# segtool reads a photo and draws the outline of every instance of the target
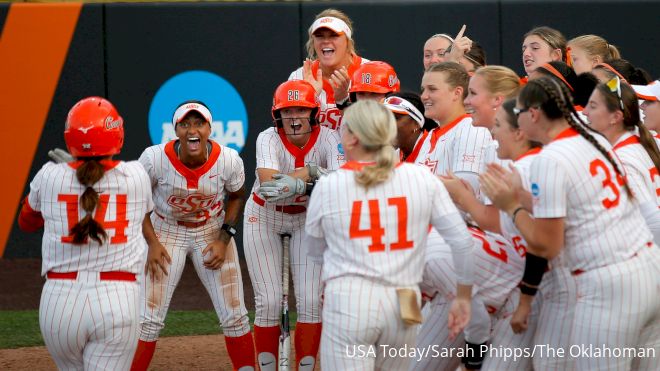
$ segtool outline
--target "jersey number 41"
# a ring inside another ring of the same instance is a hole
[[[382,240],[386,230],[381,225],[381,211],[378,199],[367,200],[369,210],[370,228],[364,229],[360,229],[360,222],[362,211],[363,201],[354,201],[352,205],[349,235],[350,239],[363,238],[371,238],[371,243],[369,246],[369,252],[381,252],[385,251],[385,245]],[[390,244],[389,249],[394,250],[408,249],[414,246],[413,241],[408,240],[407,231],[407,224],[408,210],[406,197],[394,197],[387,199],[387,206],[392,206],[396,208],[397,212],[397,230],[398,238],[396,242]]]

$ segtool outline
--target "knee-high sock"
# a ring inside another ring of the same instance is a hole
[[[319,348],[322,328],[322,323],[305,323],[297,322],[296,325],[294,337],[294,343],[296,355],[296,370],[304,371],[313,370],[316,362]]]
[[[156,347],[156,341],[150,342],[139,340],[138,344],[132,363],[131,367],[131,371],[146,371],[153,357]]]
[[[277,362],[279,343],[280,330],[279,326],[263,327],[254,325],[254,330],[255,346],[260,369],[264,371],[277,369]]]
[[[255,348],[252,333],[250,332],[238,337],[231,337],[225,336],[227,350],[233,366],[234,370],[238,370],[244,367],[252,367],[253,370],[256,370],[255,363]]]

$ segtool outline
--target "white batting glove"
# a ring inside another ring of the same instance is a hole
[[[306,190],[306,185],[303,180],[284,174],[273,174],[273,180],[262,183],[259,188],[258,193],[269,202],[281,200],[296,195],[304,195]]]
[[[306,164],[310,178],[313,180],[317,180],[322,176],[328,175],[329,171],[319,166],[315,163],[313,162],[309,162],[311,163]]]
[[[66,151],[62,149],[58,148],[56,148],[53,150],[48,151],[48,156],[56,163],[66,163],[74,161],[74,160],[73,156]]]

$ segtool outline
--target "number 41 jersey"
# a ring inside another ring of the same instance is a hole
[[[92,216],[102,224],[107,234],[107,239],[101,244],[91,241],[78,245],[73,244],[69,232],[73,226],[85,217],[85,212],[80,205],[80,198],[86,187],[78,182],[76,175],[76,169],[82,162],[56,164],[52,162],[46,163],[31,182],[27,201],[31,209],[42,214],[44,221],[44,234],[42,244],[42,275],[51,270],[57,272],[89,271],[93,272],[116,271],[125,271],[137,274],[143,269],[146,245],[142,233],[142,222],[146,213],[152,210],[153,206],[151,187],[148,176],[139,162],[101,161],[105,169],[104,175],[93,187],[99,195],[99,200]]]
[[[406,163],[399,164],[385,182],[366,189],[355,182],[355,175],[365,164],[354,162],[348,162],[338,170],[319,180],[311,197],[307,213],[306,232],[313,237],[326,239],[327,248],[323,254],[322,281],[344,276],[358,276],[394,286],[416,285],[421,281],[424,268],[426,240],[430,224],[439,225],[443,216],[458,212],[447,191],[438,178],[424,167]]]

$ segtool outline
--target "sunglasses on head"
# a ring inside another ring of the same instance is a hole
[[[621,80],[618,76],[615,76],[605,84],[609,88],[610,92],[615,93],[618,99],[620,106],[621,110],[624,111],[624,104],[622,99],[621,84]]]

